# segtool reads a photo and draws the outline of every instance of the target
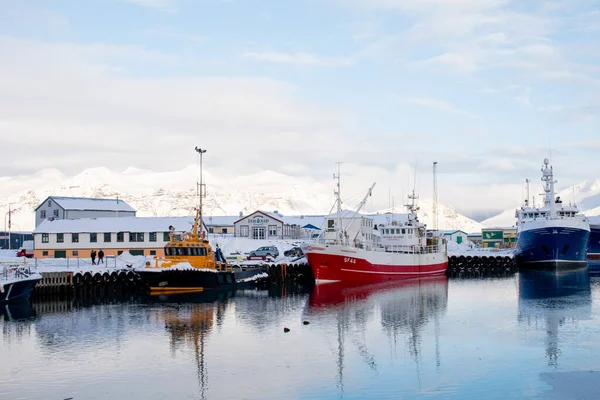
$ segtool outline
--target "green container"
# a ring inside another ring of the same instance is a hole
[[[496,240],[503,241],[503,231],[501,230],[482,230],[482,239],[485,241]]]

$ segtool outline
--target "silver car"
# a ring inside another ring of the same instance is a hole
[[[249,255],[252,257],[275,257],[275,258],[279,257],[279,252],[276,246],[265,246],[257,249],[258,250],[251,251]]]

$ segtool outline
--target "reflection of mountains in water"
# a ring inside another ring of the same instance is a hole
[[[592,314],[592,300],[589,273],[587,268],[577,270],[561,272],[541,271],[523,271],[519,273],[519,312],[518,319],[520,323],[524,323],[546,331],[546,357],[550,366],[558,366],[558,358],[561,352],[559,344],[559,329],[567,324],[574,324],[582,320],[590,319]]]

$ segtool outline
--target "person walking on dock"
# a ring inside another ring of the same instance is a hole
[[[98,253],[98,264],[103,263],[104,253],[101,249],[100,249]]]
[[[96,257],[96,253],[97,254],[95,250],[92,250],[91,253],[91,257],[92,265],[96,265],[95,261]]]

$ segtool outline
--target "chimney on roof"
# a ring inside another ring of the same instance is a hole
[[[240,218],[243,217],[243,212],[241,211],[240,210],[239,215]]]

